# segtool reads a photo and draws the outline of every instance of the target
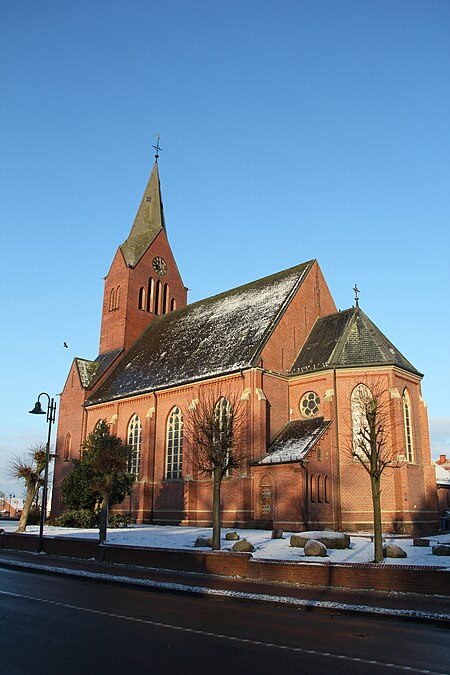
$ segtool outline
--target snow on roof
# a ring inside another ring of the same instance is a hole
[[[436,481],[438,485],[445,486],[450,486],[450,472],[435,462]]]
[[[325,420],[322,416],[314,419],[297,420],[289,422],[275,439],[269,448],[268,453],[258,464],[274,464],[298,461],[303,460],[311,449],[317,442],[332,422]]]
[[[103,383],[87,400],[88,405],[135,395],[161,388],[177,386],[188,382],[233,372],[253,365],[264,343],[293,294],[302,282],[314,262],[310,261],[301,265],[185,307],[155,319]]]

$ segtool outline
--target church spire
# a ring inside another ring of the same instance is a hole
[[[129,267],[134,267],[161,230],[165,230],[165,225],[163,207],[161,196],[159,176],[157,160],[156,160],[128,238],[120,247],[124,256],[126,262]]]

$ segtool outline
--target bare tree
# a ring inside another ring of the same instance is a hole
[[[220,538],[222,517],[221,498],[221,486],[224,478],[231,475],[232,470],[242,466],[248,456],[245,444],[245,403],[238,394],[216,388],[205,392],[202,398],[189,406],[189,411],[184,424],[184,433],[188,441],[187,458],[194,472],[211,477],[213,493],[213,527],[212,550],[220,550]]]
[[[370,477],[373,508],[374,538],[374,562],[383,561],[382,538],[381,495],[381,478],[386,469],[390,468],[394,469],[400,467],[402,462],[394,451],[390,442],[391,428],[389,409],[389,400],[381,382],[376,382],[370,390],[365,384],[360,384],[352,392],[352,441],[349,451],[352,457],[361,464]]]
[[[33,502],[38,495],[39,490],[44,482],[44,475],[46,463],[46,448],[45,444],[34,444],[24,458],[19,457],[15,457],[10,461],[9,470],[11,477],[24,481],[26,488],[26,496],[18,527],[16,532],[25,533],[29,515]]]

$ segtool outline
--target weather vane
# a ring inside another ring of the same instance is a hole
[[[157,162],[158,159],[159,157],[159,151],[162,150],[162,149],[159,144],[160,139],[160,135],[158,132],[156,135],[156,145],[151,146],[156,150],[155,158]]]
[[[355,293],[355,297],[356,307],[360,307],[359,306],[358,298],[359,299],[358,293],[360,292],[356,284],[355,285],[353,289]]]

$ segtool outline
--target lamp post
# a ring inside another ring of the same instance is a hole
[[[47,488],[50,451],[50,444],[52,424],[55,420],[56,406],[54,399],[49,396],[45,391],[38,395],[38,398],[32,411],[28,411],[32,414],[47,414],[48,430],[48,434],[46,446],[46,456],[44,477],[42,503],[40,517],[40,522],[38,546],[38,552],[41,552],[43,547],[43,533],[47,504]],[[47,396],[48,402],[47,411],[43,410],[40,401],[41,396]]]

